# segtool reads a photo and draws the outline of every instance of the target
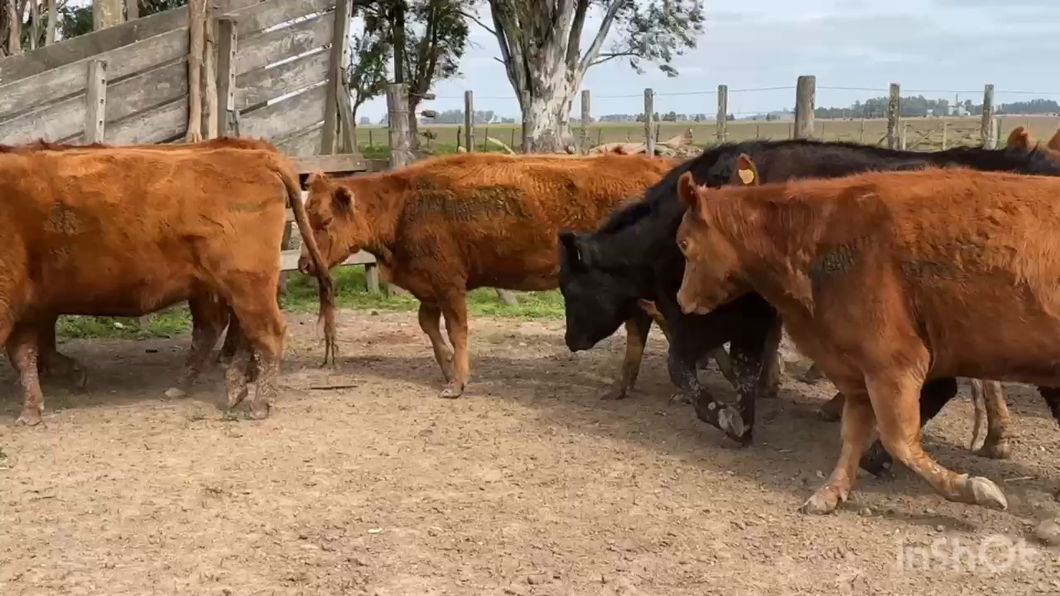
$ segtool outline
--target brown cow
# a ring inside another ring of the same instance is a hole
[[[645,189],[677,164],[674,160],[640,156],[512,156],[492,154],[461,154],[425,160],[399,170],[332,180],[320,173],[310,177],[307,210],[318,245],[332,267],[361,248],[375,255],[389,281],[406,289],[420,300],[419,323],[430,339],[436,359],[448,383],[440,396],[450,398],[460,397],[469,379],[466,292],[476,287],[494,287],[518,290],[544,290],[558,287],[559,266],[558,233],[564,229],[590,231],[622,203],[639,198]],[[636,380],[651,319],[641,314],[644,323],[627,322],[627,349],[622,375],[608,396],[623,397]],[[446,344],[440,331],[440,317],[444,315],[453,351]],[[314,269],[304,250],[298,266],[307,273]]]
[[[252,349],[260,367],[257,392],[251,403],[251,417],[262,418],[268,415],[286,327],[275,297],[279,274],[278,249],[284,228],[286,204],[293,208],[300,230],[311,236],[298,182],[289,162],[275,151],[221,148],[160,151],[142,148],[105,150],[86,149],[0,154],[0,192],[7,200],[0,204],[0,260],[6,264],[0,278],[0,337],[22,378],[25,404],[19,423],[37,425],[44,405],[36,370],[39,326],[53,323],[55,314],[85,314],[107,316],[140,316],[181,301],[214,295],[231,307],[240,323],[240,345],[225,374],[229,408],[237,405],[247,396],[246,373]],[[333,346],[334,326],[330,275],[321,267],[318,274],[328,356]],[[325,263],[311,237],[305,246],[318,262]]]
[[[1044,146],[1040,142],[1032,143],[1029,132],[1024,126],[1017,126],[1010,134],[1007,140],[1006,148],[1013,150],[1036,150],[1043,151],[1051,160],[1060,161],[1060,127],[1050,140]]]
[[[177,385],[181,393],[195,380],[204,368],[218,337],[229,323],[231,309],[216,296],[205,295],[191,298],[189,304],[192,315],[193,339],[187,362]],[[77,361],[58,352],[56,342],[56,326],[58,315],[54,315],[51,323],[45,322],[41,323],[38,350],[38,370],[43,374],[54,374],[68,378],[76,387],[83,388],[87,382],[87,370]],[[275,146],[262,139],[230,137],[220,137],[196,143],[157,145],[128,145],[120,147],[164,151],[219,148],[252,149],[279,152]],[[98,149],[112,149],[116,147],[97,142],[87,145],[75,145],[49,142],[39,139],[28,144],[16,146],[0,145],[0,153],[25,153],[37,151],[56,151]],[[238,324],[234,323],[229,329],[222,352],[229,356],[234,353],[238,338]]]
[[[1060,417],[1059,376],[1054,364],[1060,356],[1060,254],[1053,230],[1060,228],[1060,182],[1057,178],[953,169],[930,169],[917,171],[869,173],[828,180],[805,180],[751,187],[699,188],[688,175],[679,180],[679,193],[689,206],[676,237],[688,263],[677,299],[685,312],[704,312],[753,289],[777,308],[799,349],[815,360],[845,396],[840,458],[830,478],[802,507],[808,513],[829,513],[848,497],[874,418],[885,449],[928,481],[948,500],[1005,509],[1005,496],[990,479],[956,474],[933,461],[920,447],[919,391],[926,379],[962,376],[1037,384],[1055,416]]]

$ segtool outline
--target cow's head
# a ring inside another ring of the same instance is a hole
[[[715,194],[725,191],[696,186],[691,173],[685,173],[678,182],[678,194],[687,207],[677,232],[678,245],[686,260],[684,274],[677,298],[679,304],[685,313],[705,314],[742,294],[746,289],[736,275],[741,270],[737,251],[725,235],[719,231],[709,205]],[[750,186],[759,184],[759,176],[754,164],[746,154],[740,154],[731,181],[732,185]]]
[[[599,267],[600,245],[589,235],[566,231],[559,233],[560,257],[560,289],[564,298],[566,326],[565,339],[567,347],[574,352],[589,349],[600,341],[612,335],[636,310],[637,291],[627,278],[623,277],[620,271],[612,271]]]
[[[357,215],[355,208],[355,198],[350,188],[332,180],[319,171],[311,175],[307,181],[308,197],[305,205],[311,229],[321,254],[331,268],[342,262],[352,253],[361,249],[364,223]],[[304,245],[298,263],[298,270],[307,274],[315,274],[314,265]]]

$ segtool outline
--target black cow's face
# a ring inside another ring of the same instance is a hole
[[[590,349],[598,342],[612,335],[635,312],[637,296],[632,284],[628,280],[595,266],[592,262],[596,247],[588,237],[563,231],[560,235],[561,266],[560,271],[560,290],[564,297],[566,324],[565,340],[568,348],[573,352]]]

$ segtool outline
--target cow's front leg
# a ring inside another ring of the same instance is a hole
[[[626,334],[626,350],[622,365],[620,378],[601,395],[603,399],[617,400],[626,398],[632,390],[638,377],[646,344],[652,321],[652,317],[647,313],[638,311],[634,316],[625,322]]]
[[[920,391],[919,410],[919,418],[921,427],[938,414],[941,410],[958,392],[957,380],[953,377],[930,380],[924,384]],[[878,477],[883,475],[891,470],[893,465],[893,459],[878,438],[873,443],[861,458],[860,467]]]
[[[468,341],[468,320],[466,304],[466,294],[462,292],[454,292],[447,296],[442,305],[442,313],[445,318],[448,335],[454,350],[454,378],[450,379],[445,389],[440,393],[440,397],[447,398],[456,398],[461,396],[469,380],[470,375],[469,368]]]

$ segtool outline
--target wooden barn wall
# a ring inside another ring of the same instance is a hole
[[[187,60],[189,44],[187,8],[179,8],[0,60],[0,144],[18,144],[41,138],[51,141],[82,142],[91,111],[86,110],[91,64],[102,61],[105,74],[104,141],[111,143],[157,143],[181,139],[186,132],[188,115]],[[234,16],[237,36],[235,63],[235,109],[239,111],[239,135],[268,138],[292,157],[319,154],[328,80],[331,67],[328,48],[333,36],[335,0],[217,0],[212,3],[211,18]],[[279,65],[274,63],[296,56]]]

